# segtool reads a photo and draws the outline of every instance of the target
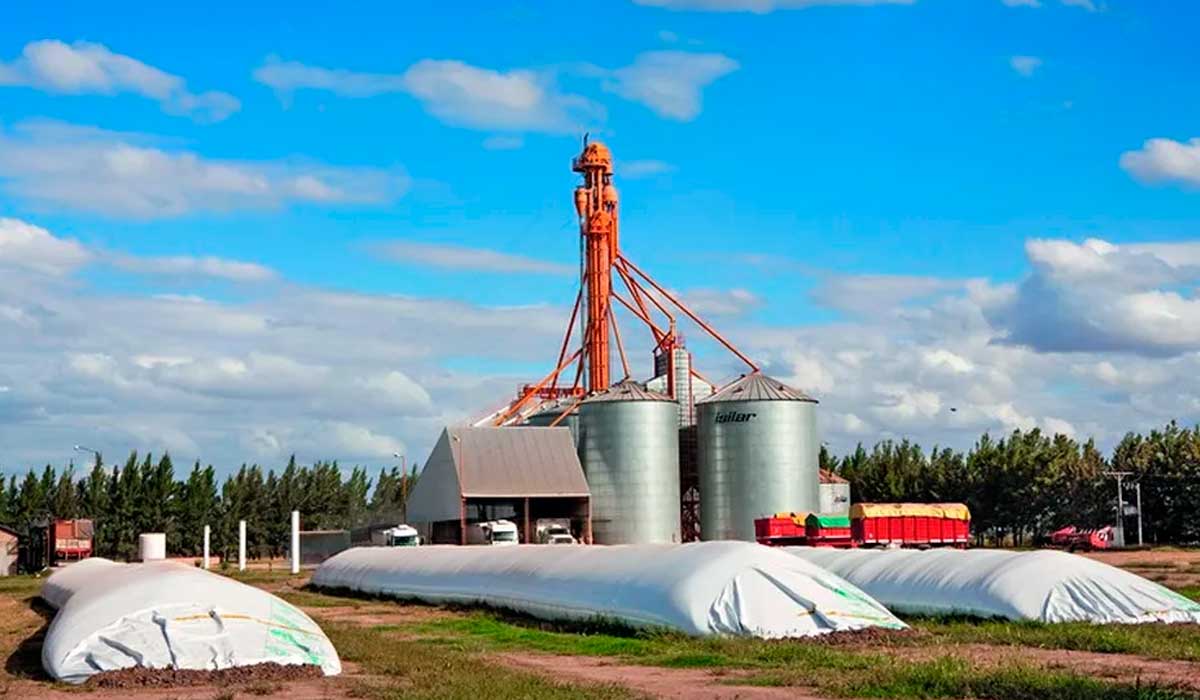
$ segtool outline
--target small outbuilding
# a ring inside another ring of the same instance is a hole
[[[0,576],[16,575],[19,570],[19,552],[20,536],[17,531],[6,526],[0,525]]]
[[[591,543],[591,519],[590,492],[570,432],[567,428],[521,427],[488,428],[468,427],[448,427],[443,431],[408,498],[408,519],[428,542],[446,544],[466,544],[468,527],[474,523],[505,519],[517,524],[521,542],[534,543],[537,520],[545,518],[570,520],[572,533],[582,542]]]

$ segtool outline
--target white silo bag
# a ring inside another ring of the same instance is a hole
[[[877,602],[835,575],[783,552],[751,543],[723,541],[677,545],[553,546],[525,545],[505,547],[469,546],[439,546],[412,548],[367,547],[347,550],[324,562],[311,579],[314,586],[441,604],[487,605],[551,620],[573,621],[608,620],[639,628],[662,628],[694,635],[726,635],[768,638],[803,637],[833,632],[874,628],[900,629],[906,626]]]
[[[1054,550],[1029,551],[935,549],[926,551],[906,549],[879,550],[788,547],[785,551],[844,577],[896,612],[913,614],[958,615],[1039,621],[1049,623],[1081,621],[1099,623],[1200,622],[1200,604],[1158,584],[1124,570],[1085,557]]]
[[[79,684],[95,673],[134,667],[212,670],[265,663],[316,665],[327,675],[339,674],[341,667],[336,650],[321,629],[302,610],[265,591],[201,569],[169,561],[125,565],[95,558],[68,565],[44,583],[40,597],[57,610],[42,647],[42,666],[56,680]]]

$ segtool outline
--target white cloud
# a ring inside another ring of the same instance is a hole
[[[1012,69],[1020,75],[1024,77],[1032,77],[1035,72],[1039,69],[1043,62],[1041,58],[1035,56],[1019,55],[1015,55],[1011,57],[1009,62]]]
[[[113,52],[101,44],[79,41],[70,45],[58,40],[43,40],[27,43],[20,57],[6,63],[0,62],[0,86],[22,86],[59,94],[107,94],[132,93],[159,102],[164,112],[189,116],[199,121],[216,122],[227,118],[240,108],[240,102],[228,93],[212,91],[197,94],[189,91],[183,78],[165,72],[131,57]]]
[[[661,117],[678,121],[691,121],[701,113],[703,89],[718,79],[737,70],[739,64],[727,56],[717,53],[696,53],[677,51],[654,51],[639,54],[632,65],[609,72],[605,85],[607,89],[627,99],[644,104]]]
[[[274,270],[259,264],[208,256],[195,257],[191,256],[176,256],[142,257],[123,254],[109,254],[104,260],[113,266],[127,271],[144,274],[171,276],[199,276],[223,279],[239,282],[263,282],[276,279],[277,275]]]
[[[521,136],[507,135],[494,135],[487,138],[483,141],[483,147],[488,150],[515,150],[524,147],[524,140]]]
[[[883,5],[912,5],[916,0],[634,0],[637,4],[661,7],[673,10],[689,10],[719,12],[747,12],[763,14],[782,9],[802,9],[823,6],[860,6]]]
[[[1127,352],[1150,355],[1171,355],[1200,350],[1200,300],[1177,289],[1200,279],[1200,267],[1180,263],[1180,251],[1192,252],[1191,244],[1163,249],[1174,262],[1158,255],[1154,247],[1120,246],[1094,238],[1079,244],[1064,240],[1034,240],[1029,241],[1025,247],[1033,272],[1015,290],[984,305],[991,323],[1007,332],[1007,340],[1045,351],[1072,352],[1099,351]]]
[[[661,30],[656,34],[660,40],[666,43],[675,43],[679,41],[679,37],[676,32],[668,30]]]
[[[0,218],[0,269],[7,267],[23,268],[44,274],[61,275],[72,271],[89,260],[90,255],[84,246],[73,240],[58,238],[43,228],[10,218]]]
[[[286,97],[299,90],[321,90],[345,97],[360,98],[392,93],[405,93],[418,99],[430,114],[449,124],[485,130],[572,132],[603,116],[600,106],[583,97],[559,91],[550,73],[527,70],[500,71],[471,65],[461,61],[424,59],[397,74],[369,73],[312,66],[301,63],[270,58],[254,72],[255,79]]]
[[[1043,421],[1044,431],[1051,435],[1062,435],[1073,438],[1076,434],[1076,428],[1068,421],[1053,417],[1046,417]]]
[[[372,244],[371,248],[379,256],[392,261],[440,268],[514,274],[571,275],[579,272],[576,266],[505,253],[488,249],[400,240]]]
[[[407,177],[399,173],[370,168],[339,167],[297,162],[262,162],[207,159],[195,153],[145,143],[130,135],[54,123],[25,123],[6,133],[0,132],[0,177],[9,193],[42,205],[71,208],[114,216],[150,219],[185,215],[197,211],[225,211],[244,208],[271,208],[289,204],[364,205],[391,202],[406,189]]]
[[[1077,7],[1094,12],[1100,9],[1093,0],[1059,0],[1063,6],[1070,6]],[[1000,0],[1003,4],[1009,7],[1022,7],[1039,8],[1043,6],[1041,0]]]
[[[670,173],[676,170],[675,166],[664,161],[651,159],[640,159],[642,160],[621,161],[616,164],[615,169],[618,174],[623,177],[633,179],[643,178]]]
[[[322,457],[384,465],[395,450],[422,461],[441,426],[496,405],[538,370],[496,371],[496,366],[545,367],[560,338],[569,299],[557,306],[489,307],[445,300],[312,289],[280,280],[243,299],[207,300],[188,293],[152,296],[92,288],[70,263],[0,275],[0,387],[0,456],[6,465],[23,466],[57,459],[59,446],[84,442],[116,457],[134,447],[171,448],[178,462],[201,458],[225,471],[250,458],[278,468],[293,451],[305,462]],[[1033,240],[1028,243],[1030,278],[1014,285],[949,280],[945,289],[907,301],[907,313],[862,314],[846,321],[765,324],[744,315],[724,318],[718,327],[771,374],[818,397],[822,436],[836,453],[889,436],[967,449],[981,433],[1031,427],[1095,438],[1105,450],[1125,434],[1200,412],[1200,345],[1162,345],[1166,327],[1145,326],[1129,332],[1115,315],[1097,331],[1072,337],[1070,353],[1054,346],[1080,322],[1063,309],[1117,309],[1124,297],[1178,291],[1188,285],[1192,243],[1118,244],[1096,241]],[[715,380],[739,373],[737,362],[690,335],[698,369]],[[1055,313],[1015,343],[1012,316],[1027,316],[1048,305]],[[1136,338],[1152,351],[1113,351],[1113,333]],[[632,330],[623,337],[636,367],[647,344]],[[90,264],[103,264],[99,253],[83,249]],[[466,361],[478,371],[447,370]]]
[[[684,303],[701,316],[734,316],[744,314],[762,305],[763,300],[751,291],[743,288],[735,288],[726,290],[698,288],[689,290],[679,295]]]
[[[859,315],[887,314],[910,301],[926,299],[962,288],[963,281],[925,276],[862,274],[831,274],[823,276],[818,285],[811,293],[812,298],[823,306]]]
[[[1146,141],[1141,150],[1124,152],[1120,157],[1120,166],[1138,180],[1149,183],[1170,183],[1181,184],[1188,187],[1200,187],[1200,138],[1193,138],[1184,143],[1165,138],[1154,138]]]
[[[352,458],[389,458],[396,453],[404,453],[406,449],[403,443],[390,436],[374,432],[366,427],[343,422],[336,422],[331,424],[334,438],[342,453]]]

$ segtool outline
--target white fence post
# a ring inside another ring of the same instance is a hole
[[[294,575],[299,573],[300,569],[300,514],[298,510],[293,510],[291,514],[291,573]]]
[[[239,540],[238,563],[238,571],[245,571],[246,567],[246,520],[239,520]]]
[[[206,524],[203,530],[203,559],[202,568],[206,570],[210,569],[210,538],[211,530],[210,526]]]

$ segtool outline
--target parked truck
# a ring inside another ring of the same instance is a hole
[[[371,545],[388,547],[403,546],[419,546],[420,538],[416,529],[406,524],[400,524],[394,527],[371,532]]]
[[[518,544],[518,531],[514,522],[503,520],[490,521],[468,524],[467,530],[466,544],[475,545],[509,546]]]
[[[540,544],[576,544],[578,540],[571,534],[570,525],[570,520],[566,518],[544,518],[536,520],[536,541]]]

